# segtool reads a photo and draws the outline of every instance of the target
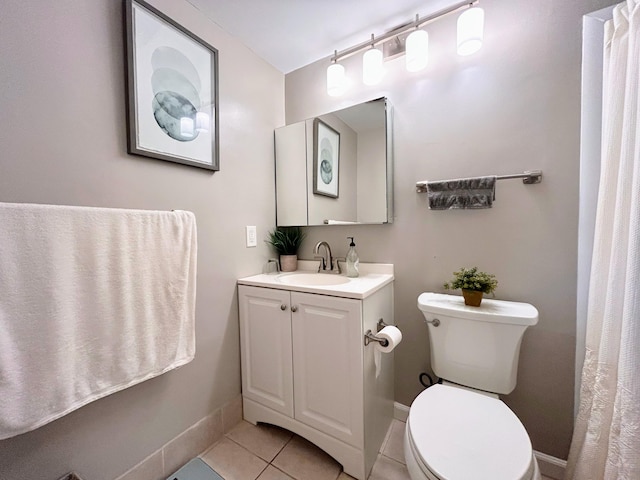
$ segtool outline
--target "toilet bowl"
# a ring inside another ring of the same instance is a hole
[[[404,446],[406,463],[411,480],[541,480],[538,467],[527,432],[513,412],[496,397],[482,393],[478,393],[462,387],[447,385],[434,385],[418,395],[411,407],[405,430]]]
[[[481,307],[467,307],[461,297],[432,293],[422,293],[418,299],[418,307],[422,312],[428,325],[432,370],[445,382],[430,387],[418,395],[411,405],[406,425],[404,443],[406,465],[412,480],[537,480],[541,478],[528,434],[517,416],[498,398],[498,394],[508,394],[515,388],[520,346],[525,330],[538,322],[538,311],[530,304],[484,299]]]

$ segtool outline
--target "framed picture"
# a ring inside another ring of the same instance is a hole
[[[335,130],[317,118],[314,119],[313,166],[313,193],[315,194],[338,198],[339,194],[339,172],[340,150],[340,133]]]
[[[128,153],[194,166],[210,170],[219,170],[218,83],[218,51],[213,47],[142,0],[124,0],[125,10],[127,61],[127,89]]]

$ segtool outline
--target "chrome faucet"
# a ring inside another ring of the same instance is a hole
[[[334,260],[332,256],[331,249],[329,245],[326,241],[321,241],[316,244],[314,250],[314,258],[320,258],[320,263],[318,269],[318,273],[342,273],[338,262],[337,261],[334,269]],[[321,246],[325,248],[324,255],[319,255],[320,250]]]

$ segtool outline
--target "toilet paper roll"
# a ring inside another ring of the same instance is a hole
[[[394,350],[394,349],[402,340],[402,333],[396,326],[390,325],[386,326],[375,335],[379,338],[386,339],[388,343],[386,346],[382,346],[380,343],[376,343],[375,348],[379,351],[383,353],[388,353]]]

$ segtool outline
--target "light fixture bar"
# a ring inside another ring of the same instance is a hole
[[[347,49],[335,53],[331,60],[335,62],[353,55],[365,49],[371,48],[374,45],[382,43],[391,38],[396,37],[413,29],[419,28],[425,24],[444,16],[454,13],[464,8],[468,8],[478,3],[480,0],[466,0],[468,1],[459,2],[449,7],[423,17],[416,16],[416,20],[407,24],[400,25],[388,32],[376,37],[372,34],[372,38]]]

